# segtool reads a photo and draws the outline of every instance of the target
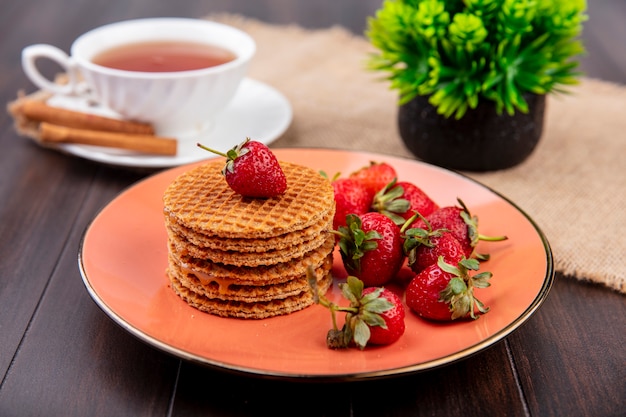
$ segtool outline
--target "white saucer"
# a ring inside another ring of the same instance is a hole
[[[195,143],[200,142],[217,150],[226,151],[243,141],[247,137],[268,145],[285,132],[292,120],[292,108],[287,99],[276,89],[258,81],[246,78],[242,82],[235,96],[225,110],[218,115],[212,128],[194,137],[188,137],[179,143],[177,156],[169,156],[143,155],[118,149],[72,144],[59,144],[58,148],[70,154],[97,162],[119,166],[149,168],[167,168],[207,159],[216,156],[197,147]],[[90,106],[85,100],[63,96],[55,96],[48,99],[48,104],[111,117],[118,117],[115,113],[105,108]]]

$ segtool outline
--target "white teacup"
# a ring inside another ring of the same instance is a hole
[[[256,50],[256,44],[250,36],[238,29],[222,24],[204,20],[180,18],[147,18],[114,23],[94,29],[78,37],[71,46],[70,56],[55,46],[40,44],[28,46],[22,51],[22,65],[25,73],[36,86],[55,94],[66,95],[89,96],[125,118],[152,124],[159,135],[182,136],[203,131],[209,128],[216,115],[227,106],[245,76],[250,61]],[[184,42],[203,43],[223,48],[234,53],[235,57],[232,61],[208,68],[167,72],[145,72],[114,69],[92,63],[93,58],[105,51],[127,44],[144,42]],[[69,83],[62,85],[49,80],[40,73],[35,64],[37,58],[47,58],[55,61],[66,70]]]

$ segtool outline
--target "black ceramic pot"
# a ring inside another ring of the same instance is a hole
[[[493,102],[484,100],[474,109],[469,109],[461,119],[446,118],[438,114],[436,110],[428,101],[428,96],[419,96],[399,107],[398,118],[398,126],[401,137],[408,149],[417,157],[426,162],[456,170],[479,171],[490,171],[510,168],[522,162],[533,152],[542,134],[545,108],[545,95],[524,95],[529,105],[529,113],[516,112],[512,117],[505,113],[498,116]]]

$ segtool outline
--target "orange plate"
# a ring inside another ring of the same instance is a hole
[[[261,320],[226,319],[199,312],[185,303],[170,289],[164,272],[167,264],[167,248],[162,209],[162,194],[169,183],[191,165],[164,171],[137,183],[120,194],[97,215],[85,232],[79,253],[80,270],[89,294],[108,316],[132,334],[151,345],[182,358],[222,369],[269,377],[338,380],[363,379],[410,373],[433,368],[465,358],[501,340],[530,318],[547,296],[554,278],[552,254],[546,238],[534,222],[514,204],[492,190],[460,174],[415,161],[370,153],[320,149],[275,149],[275,153],[280,160],[290,161],[324,171],[331,176],[340,171],[345,175],[374,161],[391,163],[397,171],[399,179],[415,182],[441,206],[456,204],[457,196],[463,200],[472,214],[479,216],[481,233],[487,235],[508,235],[508,241],[479,244],[479,251],[491,253],[491,260],[481,265],[481,270],[493,272],[490,288],[477,290],[477,296],[491,311],[474,321],[463,321],[445,324],[428,322],[407,311],[406,332],[398,342],[390,346],[334,351],[325,346],[326,331],[332,327],[330,314],[325,308],[316,305],[290,315]],[[346,277],[339,256],[335,256],[334,272],[337,281]],[[341,299],[335,284],[329,296],[336,301]],[[344,318],[338,314],[340,324]]]

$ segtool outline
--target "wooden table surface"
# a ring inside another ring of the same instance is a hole
[[[126,187],[144,177],[146,173],[108,167],[41,148],[15,134],[10,116],[5,111],[0,117],[0,416],[181,416],[186,415],[239,416],[251,415],[332,416],[615,416],[626,413],[625,297],[602,287],[558,275],[546,302],[528,322],[501,342],[465,360],[418,374],[360,382],[326,383],[297,383],[231,374],[178,359],[140,342],[107,317],[88,296],[77,267],[77,252],[82,233],[96,212]],[[123,19],[157,16],[201,17],[216,12],[234,12],[272,23],[296,23],[311,29],[340,24],[362,34],[366,18],[380,6],[379,0],[216,0],[212,1],[86,0],[4,0],[0,9],[0,92],[3,103],[13,100],[18,90],[34,91],[19,66],[20,49],[30,44],[46,42],[68,50],[73,38],[93,27]],[[626,3],[622,0],[589,1],[589,18],[584,37],[589,52],[582,62],[588,76],[626,84]]]

